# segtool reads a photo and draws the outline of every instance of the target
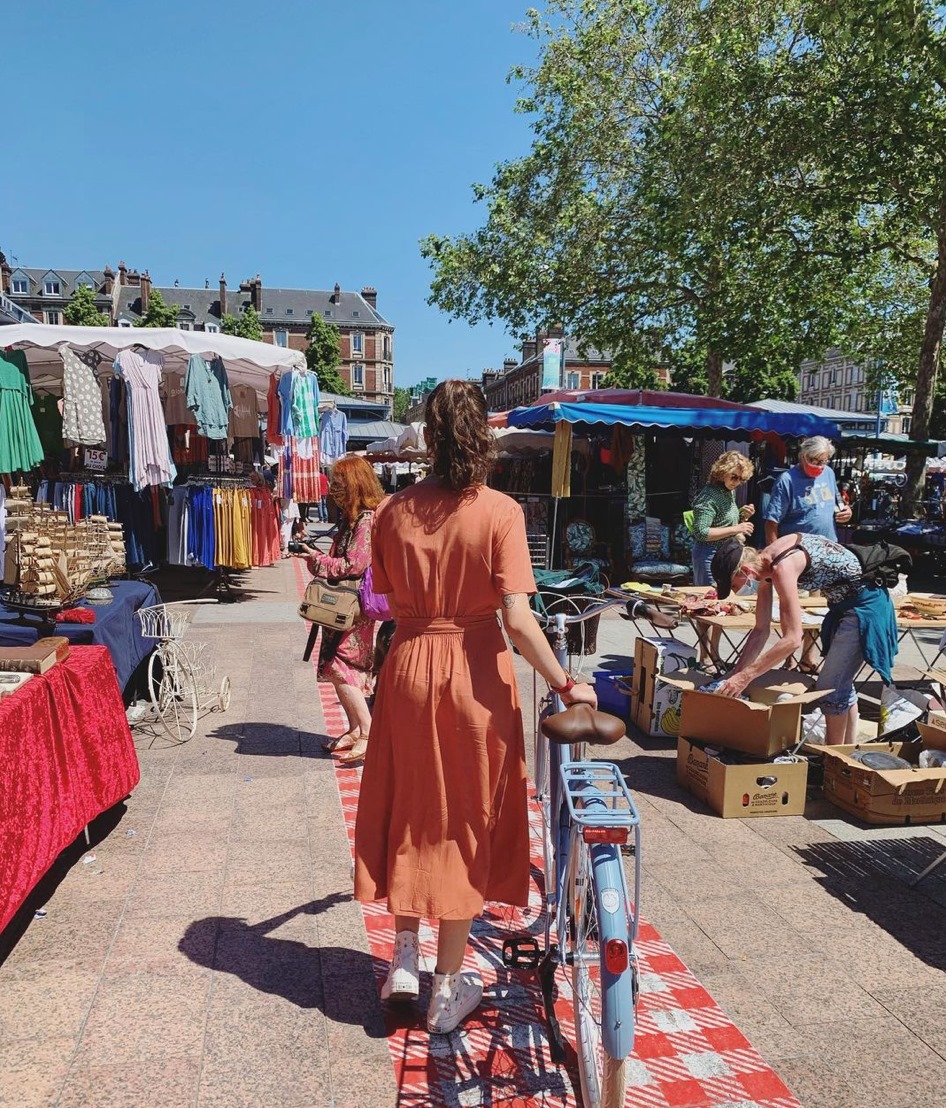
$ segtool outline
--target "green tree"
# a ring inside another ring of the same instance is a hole
[[[410,398],[411,394],[409,389],[403,387],[395,386],[394,390],[393,399],[392,419],[396,422],[404,422],[406,417],[407,410],[410,405]]]
[[[225,312],[221,318],[221,329],[223,333],[256,341],[263,341],[264,337],[261,319],[258,313],[252,305],[247,305],[239,317]]]
[[[308,344],[305,351],[306,362],[309,369],[317,375],[319,386],[322,391],[344,396],[352,395],[338,370],[341,360],[341,339],[338,327],[328,322],[319,314],[313,312],[307,334]]]
[[[93,290],[85,285],[80,285],[73,292],[64,310],[63,316],[66,323],[73,326],[107,326],[109,322],[108,317],[97,309],[95,303]]]
[[[848,211],[820,207],[789,184],[810,136],[783,103],[799,52],[800,1],[703,0],[551,0],[546,17],[530,12],[529,30],[541,46],[538,66],[513,72],[528,88],[518,108],[532,117],[533,149],[522,158],[500,165],[489,186],[475,186],[474,196],[486,206],[485,223],[470,235],[426,237],[420,248],[434,268],[430,301],[456,318],[504,320],[515,331],[529,331],[560,319],[568,331],[616,355],[614,378],[637,385],[653,379],[655,351],[702,353],[707,391],[722,395],[724,363],[736,363],[729,391],[747,398],[790,392],[799,362],[837,340],[838,305],[845,300],[852,264],[834,241],[855,219]]]
[[[177,326],[179,308],[175,305],[168,305],[159,290],[151,289],[148,306],[145,312],[135,325],[139,327],[156,328],[172,328]]]

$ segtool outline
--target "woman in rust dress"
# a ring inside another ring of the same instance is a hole
[[[496,615],[523,656],[569,702],[597,703],[591,685],[575,685],[556,660],[529,607],[528,598],[535,591],[522,510],[512,499],[485,486],[494,448],[482,391],[470,382],[445,381],[431,393],[426,406],[426,433],[432,476],[388,499],[377,512],[373,537],[373,589],[388,594],[398,627],[379,679],[357,814],[355,896],[364,903],[384,899],[395,918],[395,954],[381,995],[386,1000],[413,1000],[419,995],[417,928],[422,917],[439,921],[437,962],[427,1020],[430,1032],[449,1033],[480,1003],[483,985],[474,974],[461,973],[471,923],[488,900],[515,905],[527,904],[530,857],[523,727],[512,656]]]
[[[371,466],[362,456],[346,455],[333,465],[329,493],[340,509],[341,524],[328,554],[324,554],[303,543],[299,544],[311,574],[332,579],[360,579],[371,563],[371,537],[375,510],[385,495]],[[349,630],[342,632],[322,628],[318,670],[318,677],[334,684],[349,725],[345,733],[322,744],[328,752],[340,754],[340,762],[359,764],[365,755],[372,718],[365,698],[371,695],[373,683],[375,621],[360,616]]]

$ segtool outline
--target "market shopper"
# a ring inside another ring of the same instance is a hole
[[[355,837],[355,896],[364,903],[384,899],[394,916],[395,950],[381,997],[391,1000],[414,1000],[419,994],[418,931],[421,918],[439,920],[437,960],[426,1024],[432,1033],[449,1033],[481,1002],[482,984],[473,973],[461,972],[471,925],[487,900],[514,905],[527,904],[530,860],[523,726],[513,660],[495,614],[500,609],[504,628],[522,655],[567,703],[597,703],[591,685],[575,684],[556,660],[530,609],[528,598],[535,590],[521,506],[486,485],[494,444],[481,390],[472,383],[453,380],[438,384],[426,402],[426,436],[432,472],[428,478],[393,495],[378,511],[373,540],[373,586],[388,595],[398,625],[378,682],[373,725],[360,794]]]
[[[371,539],[375,510],[385,496],[370,465],[364,458],[355,455],[345,455],[333,467],[329,493],[339,509],[341,522],[327,555],[304,543],[298,545],[312,575],[333,579],[361,579],[371,563]],[[333,684],[348,721],[347,731],[323,744],[327,752],[340,754],[340,762],[360,765],[368,745],[372,717],[366,699],[372,693],[374,668],[374,620],[360,616],[348,631],[337,631],[322,627],[318,677]]]
[[[749,521],[755,510],[753,505],[737,506],[734,491],[752,476],[754,469],[753,463],[742,453],[734,450],[723,453],[712,466],[707,483],[697,495],[692,505],[693,519],[691,532],[694,539],[692,557],[694,585],[707,586],[712,585],[711,562],[720,542],[730,537],[740,537],[744,541],[753,535],[754,525]]]
[[[318,518],[320,522],[328,522],[328,505],[329,481],[324,471],[320,471],[318,476],[319,486],[319,493],[320,497],[318,507]]]
[[[722,542],[712,561],[712,571],[720,599],[745,586],[752,579],[758,580],[755,626],[745,642],[738,663],[717,690],[724,695],[738,697],[752,680],[785,662],[802,643],[802,616],[798,589],[821,590],[829,608],[822,627],[822,644],[826,655],[815,688],[830,690],[819,702],[826,721],[826,740],[828,744],[856,743],[858,715],[854,678],[865,659],[888,685],[898,643],[895,612],[887,589],[873,582],[865,583],[861,564],[852,552],[821,535],[795,533],[783,536],[760,551],[744,547],[735,537]],[[773,593],[778,596],[781,637],[765,650],[771,631]]]
[[[851,518],[851,508],[839,500],[835,475],[828,464],[836,452],[831,441],[821,435],[804,439],[800,445],[798,463],[782,474],[774,484],[765,514],[765,544],[772,544],[779,536],[794,533],[820,535],[837,542],[836,524],[846,524]]]

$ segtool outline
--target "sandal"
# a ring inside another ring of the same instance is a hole
[[[321,743],[322,749],[328,753],[332,754],[344,751],[349,750],[354,746],[356,741],[350,731],[338,736],[327,740]]]
[[[338,764],[342,764],[348,766],[359,766],[363,764],[367,747],[367,740],[358,740],[351,748],[348,752],[337,759]]]

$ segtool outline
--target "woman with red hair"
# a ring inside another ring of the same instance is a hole
[[[370,564],[374,511],[385,497],[371,465],[362,457],[347,454],[332,467],[328,492],[340,510],[341,522],[328,555],[302,544],[307,566],[313,575],[332,579],[361,579]],[[366,699],[372,692],[374,657],[374,620],[361,616],[349,630],[341,632],[322,627],[318,677],[333,684],[349,723],[346,732],[322,745],[331,753],[345,752],[339,760],[348,764],[361,763],[367,747],[371,718]]]

